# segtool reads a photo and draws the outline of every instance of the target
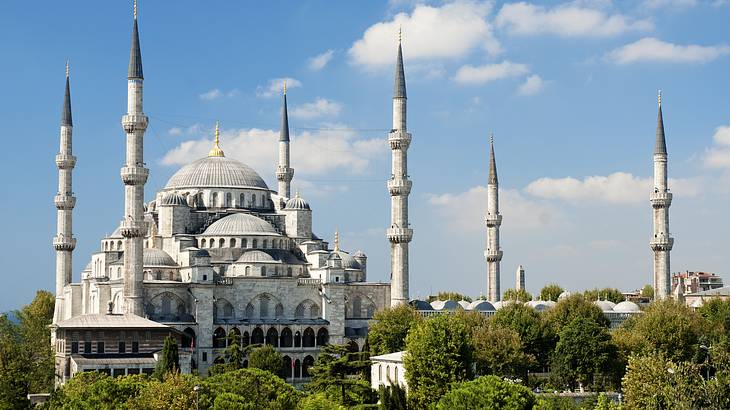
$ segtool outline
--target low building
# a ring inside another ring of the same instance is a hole
[[[701,292],[714,289],[721,288],[724,286],[722,278],[714,273],[704,272],[694,272],[687,271],[683,272],[679,272],[672,275],[672,289],[676,289],[679,284],[682,283],[682,294],[686,295],[688,294]]]
[[[398,384],[407,391],[408,390],[407,381],[405,376],[406,372],[403,361],[404,351],[397,352],[371,357],[371,387],[377,390],[381,386],[389,386]]]
[[[701,307],[704,303],[711,299],[730,300],[730,286],[723,287],[692,293],[684,294],[685,302],[688,306],[695,308]]]

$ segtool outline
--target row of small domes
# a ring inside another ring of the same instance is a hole
[[[456,310],[479,311],[485,312],[496,311],[507,305],[512,304],[517,302],[510,300],[505,300],[492,303],[483,299],[470,302],[463,300],[459,301],[451,300],[437,300],[430,303],[422,300],[414,300],[410,302],[410,305],[417,310],[428,311],[452,311]],[[600,300],[592,302],[605,312],[631,313],[640,311],[639,307],[636,303],[629,301],[624,301],[617,304],[606,300]],[[524,304],[538,311],[546,310],[555,306],[557,302],[551,301],[533,300]]]

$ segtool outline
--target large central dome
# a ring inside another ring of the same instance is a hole
[[[263,189],[268,190],[268,186],[257,172],[248,166],[238,161],[221,156],[210,156],[195,161],[183,167],[174,174],[166,184],[165,189],[206,188],[244,188]]]

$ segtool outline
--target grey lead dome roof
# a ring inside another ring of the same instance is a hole
[[[255,188],[268,190],[268,186],[257,172],[248,166],[238,161],[224,157],[205,157],[183,167],[174,174],[167,182],[165,189],[200,188]]]
[[[280,235],[269,222],[249,214],[241,213],[236,213],[224,217],[210,225],[203,233],[203,235],[217,235],[226,236],[249,235]]]
[[[178,266],[174,260],[169,254],[164,251],[160,249],[152,248],[145,248],[143,251],[143,267],[154,266]]]

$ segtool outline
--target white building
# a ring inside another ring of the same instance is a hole
[[[377,390],[381,386],[389,386],[398,384],[407,391],[408,387],[405,374],[406,371],[403,362],[404,351],[397,352],[371,357],[371,387]]]

